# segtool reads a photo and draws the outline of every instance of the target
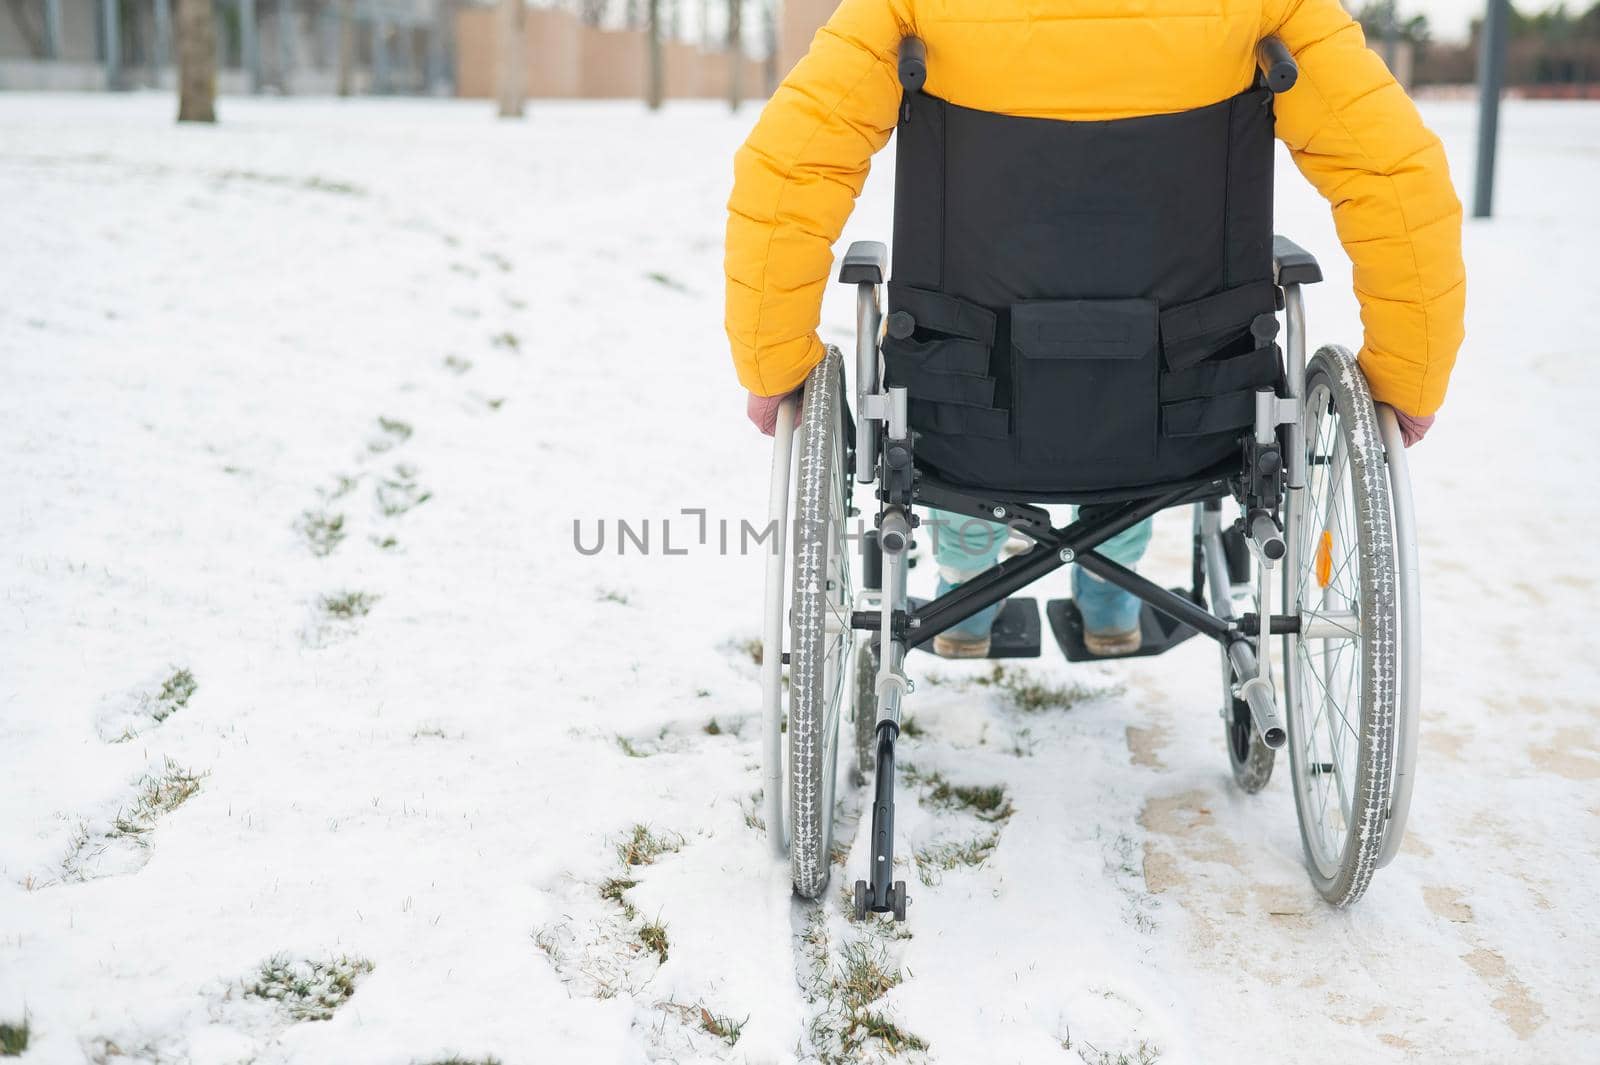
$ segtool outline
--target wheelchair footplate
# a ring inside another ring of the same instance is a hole
[[[1034,598],[1009,598],[997,615],[991,630],[991,647],[987,659],[1037,658],[1041,656],[1042,628],[1037,602]],[[926,604],[927,600],[912,598],[908,601],[913,610]],[[933,653],[932,641],[917,646],[921,650]]]
[[[1156,610],[1148,604],[1143,605],[1140,618],[1142,645],[1138,651],[1126,655],[1102,656],[1091,653],[1084,644],[1082,616],[1071,598],[1048,601],[1046,611],[1055,638],[1066,659],[1073,662],[1158,655],[1198,634],[1195,629]],[[1184,589],[1172,589],[1178,594],[1189,597]]]

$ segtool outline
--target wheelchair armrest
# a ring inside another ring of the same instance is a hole
[[[1274,279],[1276,285],[1305,284],[1320,282],[1323,278],[1319,265],[1314,255],[1288,238],[1275,234],[1273,242]]]
[[[853,241],[846,253],[841,264],[838,279],[841,283],[854,284],[882,284],[885,278],[888,266],[888,249],[884,243],[876,241]]]

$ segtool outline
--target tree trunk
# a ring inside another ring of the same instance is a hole
[[[337,94],[342,98],[352,95],[354,88],[353,84],[356,46],[356,25],[354,0],[340,0],[339,13],[339,44]]]
[[[524,0],[498,0],[496,14],[497,83],[498,113],[501,118],[519,118],[523,116],[526,88],[525,68],[526,50],[524,35]]]
[[[661,107],[664,91],[664,73],[661,19],[661,0],[647,0],[647,15],[648,19],[646,31],[647,52],[646,101],[650,110],[657,110]]]
[[[738,111],[742,97],[743,50],[742,41],[742,0],[728,0],[729,7],[727,37],[728,73],[728,100],[731,110]]]
[[[216,41],[211,0],[177,0],[176,32],[178,60],[179,109],[178,122],[216,122],[215,106],[216,86]]]

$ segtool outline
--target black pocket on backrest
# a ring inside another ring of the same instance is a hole
[[[1010,323],[1013,353],[1015,431],[1023,460],[1071,463],[1084,460],[1139,463],[1153,456],[1157,432],[1157,304],[1150,299],[1031,301],[1012,305]]]

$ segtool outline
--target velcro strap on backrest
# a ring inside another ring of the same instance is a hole
[[[1201,299],[1163,309],[1160,318],[1163,351],[1170,369],[1179,370],[1202,360],[1215,350],[1214,341],[1226,342],[1230,334],[1241,334],[1248,330],[1265,332],[1266,321],[1258,321],[1263,315],[1271,316],[1276,306],[1276,291],[1271,281],[1261,281],[1230,288]]]
[[[1254,423],[1255,390],[1245,390],[1214,397],[1193,399],[1161,405],[1162,433],[1168,437],[1184,437],[1206,435],[1244,428]]]
[[[935,291],[891,284],[889,288],[889,303],[892,311],[909,313],[914,320],[915,328],[929,330],[969,339],[985,344],[993,344],[996,324],[996,314],[987,308]]]

